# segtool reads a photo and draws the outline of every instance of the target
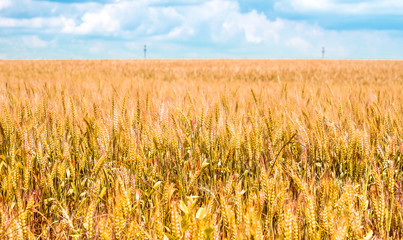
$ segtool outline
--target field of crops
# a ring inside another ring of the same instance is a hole
[[[0,61],[0,239],[273,239],[403,239],[403,61],[261,60],[117,60],[67,61]]]

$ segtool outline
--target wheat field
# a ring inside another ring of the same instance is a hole
[[[403,61],[275,60],[60,60],[44,61],[0,61],[0,239],[296,239],[403,239]]]

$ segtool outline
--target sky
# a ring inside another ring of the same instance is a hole
[[[142,59],[144,55],[144,45],[147,45],[147,58],[170,58],[174,59],[205,58],[259,58],[268,59],[321,58],[324,46],[326,59],[403,59],[403,0],[247,0],[178,0],[174,1],[162,0],[71,0],[0,0],[0,59]]]

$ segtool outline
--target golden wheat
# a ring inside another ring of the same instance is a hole
[[[403,180],[403,65],[403,61],[251,60],[149,60],[145,61],[117,60],[76,61],[0,61],[0,186],[0,239],[266,239],[403,239]]]

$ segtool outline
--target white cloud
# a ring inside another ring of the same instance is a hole
[[[121,0],[110,1],[106,4],[92,2],[68,4],[47,1],[15,0],[20,2],[16,5],[29,4],[31,18],[13,18],[11,13],[0,16],[0,28],[6,28],[17,35],[14,48],[8,47],[4,49],[16,49],[23,44],[31,48],[47,48],[40,51],[48,50],[52,47],[75,50],[77,55],[84,54],[91,56],[112,56],[119,57],[119,55],[132,56],[127,53],[142,55],[143,44],[147,44],[153,56],[171,57],[182,52],[180,57],[215,56],[236,57],[250,56],[255,57],[320,57],[321,46],[325,46],[327,57],[344,58],[358,55],[362,53],[369,57],[385,53],[391,55],[389,48],[398,46],[402,35],[392,36],[391,32],[383,31],[338,31],[328,30],[314,24],[283,18],[272,18],[264,13],[254,10],[247,12],[241,11],[239,3],[233,0],[210,0],[206,1],[196,0],[187,1],[183,0],[170,1],[164,0],[141,0],[137,1]],[[360,14],[377,11],[391,13],[403,12],[403,1],[387,0],[357,1],[335,0],[284,0],[275,4],[275,10],[303,13],[319,12],[324,13],[349,13]],[[54,35],[60,42],[46,42],[42,34]],[[11,0],[0,0],[0,9],[10,5]],[[104,36],[113,36],[115,41],[108,41]],[[9,41],[8,46],[13,43],[10,37],[6,37]],[[403,53],[400,49],[400,53],[393,55],[399,57]],[[35,15],[35,4],[39,4],[37,8]],[[74,41],[82,41],[81,45]],[[29,35],[21,38],[20,35]]]
[[[148,37],[152,39],[160,41],[165,40],[185,40],[192,36],[197,37],[198,34],[208,34],[208,36],[202,36],[217,42],[222,42],[236,37],[235,41],[245,41],[251,43],[260,43],[264,41],[268,38],[272,39],[277,38],[276,33],[276,29],[281,27],[281,21],[269,21],[263,13],[257,13],[255,10],[248,13],[241,13],[237,2],[222,0],[213,0],[211,1],[194,1],[190,4],[186,4],[168,7],[157,5],[165,2],[163,1],[153,1],[151,5],[146,1],[139,1],[135,2],[127,1],[121,1],[105,5],[95,11],[89,10],[78,20],[63,18],[61,20],[64,25],[62,32],[75,34],[116,35],[123,37],[131,38],[135,36]]]
[[[49,44],[48,42],[41,39],[36,35],[31,35],[33,36],[23,36],[22,39],[23,43],[28,47],[33,48],[44,48],[48,46]]]
[[[218,42],[229,41],[227,40],[233,39],[239,41],[243,39],[248,43],[258,44],[271,39],[276,38],[276,22],[272,22],[268,20],[264,14],[260,14],[255,11],[243,14],[238,11],[238,9],[234,9],[225,13],[226,18],[222,19],[218,19],[216,24],[222,28],[213,33],[213,38]]]
[[[196,34],[203,35],[203,39],[207,37],[214,42],[221,43],[225,43],[232,42],[258,44],[269,41],[275,41],[278,37],[276,33],[282,26],[281,20],[270,21],[265,15],[254,10],[246,13],[242,13],[237,2],[221,0],[212,0],[199,5],[180,8],[179,12],[185,20],[183,24],[192,28],[195,29]]]
[[[114,9],[113,10],[114,5],[106,5],[103,9],[98,12],[88,12],[84,14],[81,18],[82,23],[74,27],[73,21],[69,20],[65,22],[66,24],[62,32],[68,33],[83,34],[98,33],[103,34],[117,33],[120,29],[120,22],[115,18],[114,13],[116,13]]]
[[[260,42],[270,40],[277,41],[278,37],[278,31],[284,27],[282,21],[283,20],[278,19],[274,21],[270,21],[263,13],[259,14],[254,10],[246,14],[241,15],[238,19],[239,19],[239,24],[243,30],[245,35],[246,41],[252,43],[262,43]]]
[[[62,23],[62,27],[61,32],[64,33],[73,33],[75,29],[75,23],[74,19],[63,17],[65,16],[61,16],[60,19]]]
[[[10,6],[11,6],[12,3],[11,0],[0,0],[0,10],[4,9]]]
[[[172,31],[178,26],[181,21],[184,21],[174,7],[155,6],[151,5],[144,1],[117,1],[117,2],[106,4],[99,8],[93,9],[88,9],[79,20],[68,22],[63,30],[64,33],[100,35],[119,35],[123,37],[127,35],[139,34],[152,35],[157,35],[166,34]]]

